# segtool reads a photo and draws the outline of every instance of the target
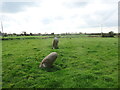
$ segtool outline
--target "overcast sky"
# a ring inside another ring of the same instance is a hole
[[[25,31],[28,33],[32,32],[33,33],[52,33],[52,32],[56,33],[75,32],[85,32],[92,33],[101,32],[101,24],[102,26],[102,32],[107,32],[111,31],[118,32],[118,1],[120,0],[1,0],[0,5],[0,20],[2,21],[4,29],[4,32],[11,33],[22,33],[20,32]],[[0,30],[1,32],[1,28],[0,26]]]

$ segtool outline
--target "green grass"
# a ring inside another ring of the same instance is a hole
[[[26,38],[30,39],[28,38],[36,38],[49,37],[54,37],[52,36],[9,36],[5,37],[1,37],[1,38],[8,39],[15,39],[20,38],[21,39]]]
[[[0,40],[1,38],[8,39],[36,39],[34,38],[38,39],[36,38],[40,39],[39,38],[49,37],[53,38],[55,36],[53,35],[40,36],[18,36],[12,35],[14,36],[8,36],[4,37],[6,36],[2,37],[1,35]],[[88,37],[90,35],[84,35],[80,34],[82,35],[59,35],[58,37],[71,38],[75,38],[84,37]],[[91,35],[94,36],[100,36],[98,35]]]
[[[59,49],[52,49],[52,38],[44,39],[34,39],[14,40],[6,40],[2,42],[2,65],[3,69],[2,72],[3,84],[2,88],[117,88],[118,86],[118,39],[116,38],[94,38],[83,37],[79,38],[59,38]],[[56,52],[58,53],[58,57],[55,63],[54,62],[54,67],[50,69],[43,69],[39,68],[39,65],[43,58],[52,52]]]

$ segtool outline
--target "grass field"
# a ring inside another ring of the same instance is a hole
[[[2,69],[3,67],[2,73],[3,83],[2,87],[5,88],[117,88],[118,86],[118,38],[109,38],[93,37],[95,38],[89,37],[80,37],[78,38],[59,38],[59,49],[52,49],[52,38],[44,39],[35,39],[13,40],[8,40],[2,41]],[[39,68],[39,65],[43,58],[52,52],[56,52],[58,53],[58,57],[55,63],[54,62],[54,67],[50,69],[43,69]]]
[[[0,40],[2,38],[3,39],[7,39],[8,40],[13,39],[11,40],[16,39],[35,39],[40,38],[38,39],[46,37],[51,37],[52,38],[54,36],[8,36],[6,37],[0,37]]]
[[[14,36],[0,37],[0,39],[12,40],[15,39],[34,39],[47,38],[54,38],[54,35],[46,35],[44,36]],[[74,38],[78,37],[76,38],[82,37],[86,37],[90,35],[84,35],[80,34],[82,35],[59,35],[59,37],[63,38],[61,37],[67,38],[71,37],[73,38],[76,37]],[[98,35],[91,35],[94,36],[100,36]]]

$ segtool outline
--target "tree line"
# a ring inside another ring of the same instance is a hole
[[[66,33],[68,32],[59,34],[49,33],[51,34],[45,33],[46,34],[38,33],[34,34],[36,33],[30,33],[22,32],[21,34],[11,33],[13,34],[6,33],[2,33],[0,30],[0,36],[6,37],[9,36],[45,36],[58,35],[98,35],[104,37],[114,37],[115,35],[120,36],[120,33],[115,33],[112,31],[111,31],[107,33],[102,33],[104,32],[98,33],[81,33],[83,32],[75,33]]]

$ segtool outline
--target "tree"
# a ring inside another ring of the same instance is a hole
[[[104,32],[102,35],[102,37],[114,37],[114,32],[112,31],[109,32],[105,34]]]
[[[26,32],[24,32],[23,33],[26,37]]]
[[[2,36],[2,32],[0,30],[0,36]]]
[[[34,34],[30,33],[31,36]]]
[[[7,33],[3,33],[3,36],[6,37],[9,35]]]
[[[54,35],[54,33],[51,33],[51,35]]]
[[[13,33],[13,35],[16,35],[16,33]]]
[[[26,31],[22,31],[21,35],[27,36],[25,35],[27,34]]]
[[[114,36],[114,32],[112,31],[110,31],[109,34],[112,38]]]

